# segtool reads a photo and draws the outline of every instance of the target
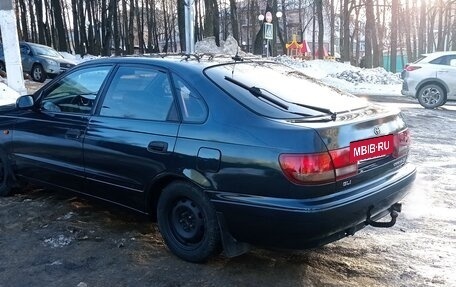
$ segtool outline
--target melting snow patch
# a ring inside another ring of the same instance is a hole
[[[20,95],[15,91],[9,87],[7,85],[0,82],[0,105],[4,105],[11,104],[15,103],[17,99]]]
[[[402,80],[395,74],[388,72],[384,69],[379,67],[380,68],[370,69],[346,70],[340,73],[332,74],[327,75],[330,77],[341,79],[355,84],[362,83],[379,84],[383,85],[396,84],[401,84]]]
[[[60,248],[66,246],[68,246],[73,240],[73,238],[67,237],[63,235],[58,235],[57,237],[49,238],[44,240],[44,243],[52,248]]]
[[[209,37],[202,39],[204,40],[198,41],[195,45],[195,52],[198,53],[222,54],[226,54],[232,56],[236,55],[236,53],[243,55],[245,54],[238,45],[238,43],[230,34],[225,41],[220,40],[220,47],[216,46],[215,37]]]
[[[67,220],[73,217],[75,214],[74,212],[70,212],[68,213],[63,216],[57,218],[57,220]]]
[[[63,261],[58,260],[54,261],[48,265],[54,266],[52,265],[62,265],[63,263],[61,262]]]
[[[394,96],[401,96],[402,81],[397,74],[391,73],[380,67],[372,69],[364,69],[350,65],[349,63],[342,63],[334,61],[322,60],[310,60],[306,61],[285,56],[275,57],[275,61],[279,62],[294,68],[311,77],[318,79],[327,84],[344,91],[358,95],[371,95]]]

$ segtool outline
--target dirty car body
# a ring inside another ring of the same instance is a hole
[[[399,201],[405,196],[415,177],[415,167],[407,161],[409,145],[409,132],[400,111],[378,106],[328,87],[290,68],[277,63],[244,61],[221,63],[143,58],[114,58],[91,61],[80,65],[49,83],[33,95],[19,98],[16,106],[2,106],[0,146],[3,182],[0,191],[5,196],[15,181],[25,181],[75,192],[112,202],[156,217],[165,242],[173,253],[187,261],[202,262],[223,249],[228,256],[243,254],[251,244],[262,246],[298,249],[319,246],[352,234],[367,225],[392,227],[400,210]],[[391,218],[384,222],[376,221],[389,214]]]

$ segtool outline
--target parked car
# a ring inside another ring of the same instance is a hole
[[[347,236],[368,225],[386,227],[394,225],[400,208],[399,202],[406,194],[415,177],[415,167],[407,162],[410,140],[409,131],[400,111],[378,106],[326,86],[282,64],[257,61],[230,61],[223,63],[175,59],[131,58],[106,58],[83,63],[48,83],[33,95],[20,97],[15,105],[1,107],[0,126],[3,131],[0,136],[0,194],[9,195],[14,182],[30,182],[52,188],[72,191],[117,204],[155,217],[168,248],[180,258],[193,262],[201,262],[222,251],[228,256],[235,256],[247,251],[250,245],[298,249],[319,246]],[[390,221],[377,222],[382,217],[391,215]]]
[[[416,97],[421,105],[426,108],[432,109],[444,105],[449,100],[456,100],[456,51],[451,51],[447,52],[437,52],[423,55],[422,57],[413,63],[406,65],[401,75],[403,79],[402,94],[404,95]]]
[[[23,71],[30,74],[31,78],[35,81],[40,82],[44,82],[49,77],[54,77],[76,65],[73,61],[66,59],[57,51],[50,47],[38,44],[25,42],[21,42],[19,46],[22,60]],[[0,70],[6,71],[4,54],[2,45],[0,45]]]

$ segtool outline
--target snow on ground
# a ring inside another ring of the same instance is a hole
[[[17,98],[20,96],[18,92],[15,91],[6,85],[6,83],[3,83],[2,80],[0,80],[0,105],[6,105],[8,104],[15,103]]]
[[[67,52],[59,52],[64,58],[72,61],[76,63],[77,64],[93,59],[101,58],[99,57],[101,56],[95,56],[87,54],[83,56],[82,56],[78,54],[74,55]]]
[[[287,56],[278,56],[276,60],[287,65],[291,66],[307,75],[320,80],[328,85],[333,86],[341,90],[357,95],[373,95],[396,96],[401,96],[401,92],[402,81],[398,75],[387,71],[382,68],[366,69],[353,66],[348,63],[342,63],[334,61],[322,60],[313,60],[305,61],[293,59]]]

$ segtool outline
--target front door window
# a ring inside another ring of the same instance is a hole
[[[100,89],[112,66],[103,66],[101,67],[95,67],[79,70],[67,75],[54,84],[52,88],[46,92],[41,101],[41,108],[46,111],[53,112],[85,114],[90,114],[94,105],[96,98],[100,91]]]

